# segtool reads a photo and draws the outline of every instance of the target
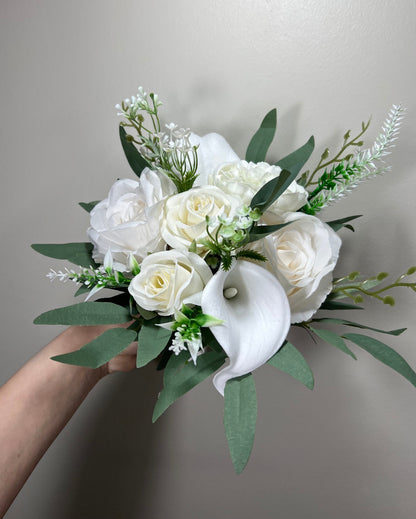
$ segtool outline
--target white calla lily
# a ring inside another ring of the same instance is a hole
[[[230,379],[244,375],[251,372],[262,365],[277,352],[284,342],[290,327],[290,308],[284,289],[273,275],[262,267],[250,262],[240,260],[235,262],[229,271],[219,270],[207,284],[203,291],[201,305],[203,313],[211,315],[224,321],[221,325],[210,328],[213,334],[224,350],[229,358],[229,364],[215,375],[213,382],[217,390],[223,395],[226,382]]]

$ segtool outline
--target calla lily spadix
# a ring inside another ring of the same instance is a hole
[[[223,324],[210,328],[213,334],[224,350],[229,358],[229,364],[215,375],[213,382],[217,390],[224,396],[225,383],[230,379],[244,375],[251,372],[265,363],[277,352],[284,342],[290,327],[290,310],[288,301],[284,290],[276,278],[264,268],[253,263],[242,260],[235,261],[229,271],[219,270],[211,279],[203,290],[201,305],[203,313],[224,320]]]

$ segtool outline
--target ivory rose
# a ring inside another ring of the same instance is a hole
[[[110,251],[117,269],[123,271],[128,270],[129,255],[133,255],[139,262],[151,253],[162,249],[164,245],[160,234],[159,223],[160,203],[166,196],[175,192],[175,186],[164,174],[145,168],[142,173],[139,181],[127,179],[118,180],[110,189],[108,197],[96,205],[90,213],[90,226],[88,230],[88,237],[94,246],[93,257],[96,262],[103,263],[105,254]]]
[[[161,215],[161,235],[168,245],[175,249],[187,252],[193,240],[197,240],[207,238],[206,225],[206,216],[214,220],[217,216],[232,217],[241,203],[238,199],[226,194],[221,190],[214,186],[206,186],[191,189],[182,193],[177,194],[170,197],[165,201]],[[197,243],[197,249],[199,253],[205,250],[202,245]]]
[[[333,273],[339,254],[341,240],[331,228],[316,217],[300,213],[289,213],[282,219],[282,223],[293,222],[282,229],[266,237],[264,241],[265,252],[270,264],[270,268],[279,280],[286,292],[291,310],[291,322],[295,323],[307,320],[317,311],[331,290]]]
[[[148,256],[142,261],[140,273],[132,279],[128,289],[138,305],[147,310],[154,311],[163,316],[172,315],[176,310],[180,310],[183,303],[192,299],[192,302],[198,302],[197,297],[202,291],[212,276],[210,268],[197,254],[187,252],[185,253],[172,249],[172,250],[157,252]]]
[[[249,205],[253,197],[262,186],[274,178],[279,176],[281,171],[280,167],[268,164],[264,162],[257,163],[242,161],[227,163],[221,166],[217,170],[209,175],[209,183],[218,187],[228,194],[239,197],[245,205]],[[280,213],[292,211],[296,211],[306,203],[308,196],[307,191],[300,185],[293,181],[277,200],[269,207],[268,212]]]

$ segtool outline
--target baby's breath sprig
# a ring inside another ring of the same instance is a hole
[[[266,262],[266,258],[261,254],[254,250],[241,248],[248,243],[251,231],[256,222],[261,218],[261,212],[257,209],[252,209],[247,206],[242,206],[237,212],[236,216],[232,217],[219,216],[214,220],[206,219],[207,224],[206,228],[209,239],[205,239],[200,241],[210,252],[210,257],[206,258],[207,263],[216,268],[220,261],[222,269],[228,271],[231,267],[233,258],[243,257]],[[210,230],[215,226],[215,231]]]
[[[196,180],[198,164],[197,146],[193,146],[190,141],[190,130],[182,128],[173,123],[164,125],[168,131],[163,133],[159,116],[159,108],[162,104],[156,94],[147,94],[140,86],[137,95],[125,100],[116,106],[119,116],[126,118],[127,122],[120,123],[127,128],[131,128],[137,132],[137,136],[127,134],[127,140],[136,144],[141,154],[151,167],[158,169],[169,177],[175,184],[179,192],[188,191]],[[150,120],[151,128],[146,127],[146,120]]]
[[[333,299],[339,299],[345,297],[352,299],[356,303],[362,303],[364,300],[364,296],[372,297],[392,306],[396,303],[394,299],[391,295],[385,295],[386,292],[397,287],[407,287],[416,292],[416,282],[406,282],[402,280],[416,272],[416,267],[414,266],[409,268],[406,272],[402,274],[393,282],[381,288],[374,290],[374,288],[382,283],[389,275],[387,272],[381,272],[375,276],[362,280],[359,279],[359,272],[353,272],[347,276],[334,280],[333,287],[330,297]]]
[[[318,185],[309,195],[307,204],[301,210],[306,213],[313,215],[325,207],[343,197],[348,192],[354,188],[362,181],[390,170],[390,166],[386,165],[382,158],[390,153],[399,132],[402,119],[403,119],[404,108],[400,105],[393,105],[383,126],[382,131],[375,141],[371,149],[360,152],[354,157],[347,157],[343,160],[324,173],[318,181]],[[379,165],[375,165],[378,161]]]

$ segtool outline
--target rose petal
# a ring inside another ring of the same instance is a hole
[[[224,324],[210,328],[212,332],[230,359],[230,364],[215,375],[213,382],[217,390],[223,395],[226,382],[231,379],[251,372],[263,364],[277,352],[282,345],[287,335],[290,325],[290,311],[288,301],[284,290],[273,274],[253,263],[239,260],[235,262],[230,271],[219,270],[208,283],[203,291],[201,305],[203,313],[223,320]],[[229,299],[224,298],[223,291],[228,288],[235,288],[238,292],[236,296]]]
[[[197,172],[199,176],[196,181],[196,185],[208,185],[208,175],[216,172],[216,171],[223,163],[230,162],[239,161],[239,158],[225,139],[220,135],[216,133],[210,133],[202,137],[201,137],[191,132],[190,141],[193,146],[198,145],[198,168]]]

